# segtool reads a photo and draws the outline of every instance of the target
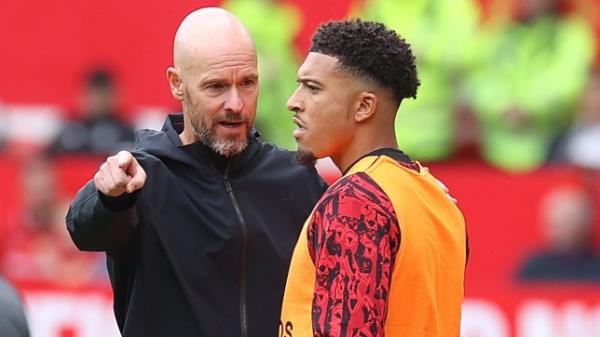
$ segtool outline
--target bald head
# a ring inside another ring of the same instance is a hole
[[[211,7],[209,8],[204,8],[194,11],[184,18],[177,31],[174,42],[174,64],[175,68],[183,70],[205,60],[209,60],[216,55],[225,54],[250,53],[256,54],[254,43],[250,34],[243,24],[232,13],[220,8]]]
[[[174,44],[174,67],[167,68],[167,77],[173,97],[181,102],[184,118],[184,126],[180,138],[183,144],[189,144],[198,141],[202,142],[221,155],[231,156],[245,150],[255,118],[258,93],[257,55],[253,41],[247,29],[232,13],[219,8],[204,8],[191,13],[183,20],[176,34]]]

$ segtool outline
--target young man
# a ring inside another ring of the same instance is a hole
[[[354,19],[349,21],[333,22],[321,26],[314,36],[310,52],[298,72],[299,86],[287,103],[299,128],[294,133],[298,146],[298,160],[311,163],[316,158],[330,157],[344,174],[322,197],[307,220],[294,251],[283,302],[280,335],[290,337],[313,336],[397,336],[408,337],[459,336],[460,317],[467,250],[466,230],[463,216],[445,187],[423,167],[398,149],[394,132],[394,117],[402,99],[415,96],[419,82],[410,46],[393,31],[381,24]]]
[[[182,103],[183,115],[168,116],[162,131],[143,131],[139,133],[135,150],[109,157],[89,183],[79,193],[67,214],[67,227],[79,249],[107,251],[109,272],[115,297],[115,314],[123,337],[185,337],[189,336],[262,337],[272,335],[276,330],[289,259],[304,220],[325,188],[314,168],[294,164],[292,154],[262,141],[253,127],[258,93],[257,57],[253,41],[245,27],[229,12],[216,8],[205,8],[192,13],[183,20],[175,36],[174,65],[166,71],[172,95]]]

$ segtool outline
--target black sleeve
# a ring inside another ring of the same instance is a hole
[[[319,173],[316,167],[312,167],[310,173],[310,179],[312,179],[315,181],[313,182],[317,187],[318,196],[317,200],[318,199],[326,192],[329,187],[329,186],[323,177]]]
[[[89,181],[78,193],[71,205],[66,217],[67,228],[73,241],[80,250],[91,251],[100,251],[117,250],[125,246],[131,239],[136,231],[138,218],[135,207],[137,193],[124,195],[116,198],[105,196],[95,188],[93,181]]]
[[[6,281],[0,277],[0,331],[3,337],[30,337],[27,321],[20,298],[15,289]]]

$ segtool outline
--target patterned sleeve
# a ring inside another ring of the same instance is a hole
[[[312,309],[313,333],[315,337],[363,336],[383,337],[393,264],[400,242],[400,232],[396,215],[390,200],[377,184],[366,173],[359,173],[347,177],[338,182],[328,191],[315,211],[308,232],[309,249],[316,268],[316,281]]]

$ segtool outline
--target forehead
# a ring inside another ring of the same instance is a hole
[[[187,68],[194,68],[202,72],[211,71],[217,71],[221,69],[238,68],[248,68],[256,70],[257,66],[257,56],[256,51],[253,45],[246,43],[242,43],[236,44],[222,41],[204,45],[188,46],[183,54],[185,63],[187,63]]]
[[[338,68],[338,59],[332,56],[327,55],[315,52],[310,52],[307,56],[305,60],[299,69],[298,73],[298,77],[301,78],[307,77],[314,78],[325,78],[334,76],[339,76],[341,72]]]
[[[204,58],[199,60],[198,69],[205,73],[218,73],[231,71],[233,70],[247,72],[257,72],[257,64],[256,55],[253,53],[224,53],[224,54],[212,57],[213,58]]]
[[[258,73],[256,61],[254,58],[246,56],[234,55],[224,55],[226,56],[217,57],[213,59],[200,62],[200,60],[193,66],[192,66],[185,71],[191,80],[198,80],[202,81],[215,80],[223,80],[227,79],[232,80],[236,79],[241,80],[248,78],[258,78]]]

